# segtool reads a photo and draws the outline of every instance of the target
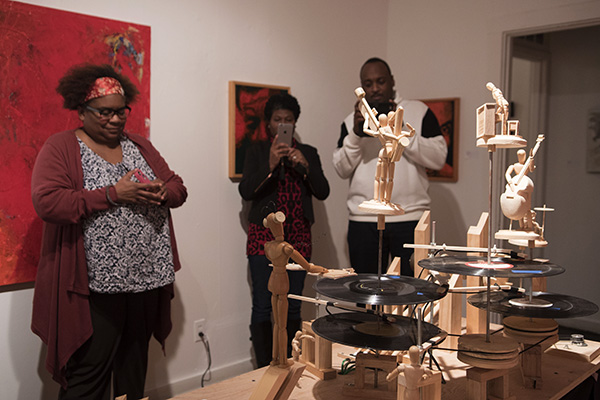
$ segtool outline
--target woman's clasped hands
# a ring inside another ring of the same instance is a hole
[[[164,182],[159,178],[147,183],[141,183],[131,180],[137,170],[131,170],[124,175],[114,186],[117,193],[117,203],[148,205],[162,205],[167,199],[168,193]]]

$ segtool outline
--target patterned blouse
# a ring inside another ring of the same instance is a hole
[[[276,208],[272,212],[281,211],[286,215],[286,219],[284,223],[284,240],[289,243],[306,259],[310,259],[312,251],[311,232],[310,222],[304,216],[302,205],[301,190],[300,186],[303,178],[300,174],[291,168],[284,167],[285,174],[283,179],[279,178],[277,191],[278,195]],[[251,222],[248,229],[247,248],[246,255],[264,255],[264,243],[274,240],[274,237],[269,229]]]
[[[148,291],[174,282],[174,268],[168,221],[168,211],[166,207],[127,204],[94,213],[83,222],[84,249],[86,254],[90,291],[101,293],[131,293]],[[123,160],[117,164],[112,164],[101,158],[79,139],[85,190],[92,190],[114,184],[131,169],[139,168],[153,181],[156,177],[133,142],[126,138],[121,138]]]

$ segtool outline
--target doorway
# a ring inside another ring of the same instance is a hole
[[[600,174],[590,170],[586,162],[589,129],[595,110],[600,110],[600,20],[582,22],[579,26],[553,27],[532,32],[518,32],[505,35],[504,79],[503,83],[515,114],[512,118],[521,120],[521,133],[528,140],[527,152],[534,144],[537,133],[544,133],[546,138],[535,158],[537,169],[531,176],[535,184],[532,205],[537,208],[545,205],[556,210],[546,215],[545,236],[549,244],[545,249],[536,249],[533,256],[545,258],[565,268],[566,272],[556,277],[548,278],[548,292],[577,296],[600,305],[600,295],[597,289],[597,270],[599,262],[595,251],[600,233],[600,209],[597,205],[600,194]],[[600,314],[582,318],[560,320],[559,324],[591,331],[600,331]],[[508,150],[497,161],[501,172],[514,160],[516,150]],[[498,188],[503,191],[503,172],[496,183]]]

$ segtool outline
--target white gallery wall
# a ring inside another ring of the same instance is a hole
[[[228,179],[228,80],[290,86],[303,108],[297,128],[303,141],[317,147],[333,192],[325,202],[314,202],[318,220],[313,228],[314,246],[313,261],[329,267],[348,267],[346,237],[347,214],[345,207],[347,183],[336,176],[330,160],[339,134],[339,126],[354,104],[353,89],[359,85],[358,70],[365,59],[375,55],[389,60],[396,77],[397,89],[408,98],[461,97],[458,183],[432,184],[434,219],[439,220],[441,241],[464,244],[466,227],[476,223],[488,194],[480,189],[487,184],[487,154],[474,146],[474,108],[492,99],[484,85],[488,80],[501,83],[502,32],[600,17],[600,1],[546,0],[504,2],[502,8],[493,2],[476,0],[415,2],[379,0],[264,0],[176,1],[142,0],[87,2],[72,0],[40,0],[27,3],[152,26],[151,82],[151,139],[172,168],[182,176],[190,194],[187,203],[173,214],[183,268],[177,275],[176,298],[173,303],[174,329],[167,342],[166,358],[153,341],[147,387],[153,399],[165,398],[198,387],[207,363],[203,345],[192,340],[193,321],[204,318],[212,352],[213,382],[251,369],[249,332],[250,304],[241,200],[235,183]],[[27,400],[53,398],[58,390],[43,367],[45,352],[39,340],[29,331],[32,289],[28,286],[0,293],[0,398]]]

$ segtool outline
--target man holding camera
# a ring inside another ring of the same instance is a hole
[[[425,104],[419,101],[403,99],[395,93],[395,82],[389,66],[383,59],[371,58],[364,63],[360,71],[361,85],[365,92],[367,102],[380,113],[387,113],[401,105],[404,109],[404,120],[414,126],[415,132],[401,159],[395,165],[394,189],[390,202],[400,205],[406,212],[401,215],[387,216],[383,235],[382,274],[386,271],[389,257],[401,257],[401,275],[413,275],[410,260],[413,250],[403,248],[404,243],[414,243],[414,229],[423,212],[430,207],[430,198],[427,192],[429,184],[425,169],[439,170],[445,163],[447,152],[447,146],[441,132],[437,119]],[[351,266],[359,273],[377,273],[379,241],[379,234],[377,230],[377,215],[364,212],[359,209],[360,203],[373,197],[373,183],[381,144],[377,139],[369,136],[363,132],[364,119],[356,102],[354,110],[342,123],[340,136],[337,147],[333,155],[334,168],[341,178],[350,180],[347,202],[349,213],[348,241]]]

